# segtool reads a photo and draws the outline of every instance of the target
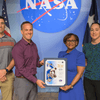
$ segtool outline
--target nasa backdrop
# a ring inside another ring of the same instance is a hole
[[[21,11],[25,20],[27,20],[34,24],[34,28],[42,32],[51,33],[59,32],[66,29],[67,28],[73,24],[77,18],[80,12],[81,6],[81,0],[60,0],[62,1],[56,0],[20,0],[20,8],[23,10],[18,11],[19,12]],[[25,8],[24,11],[23,8],[24,8]]]
[[[63,51],[67,49],[63,42],[63,38],[66,34],[71,33],[78,35],[80,41],[78,47],[76,48],[80,51],[82,51],[82,44],[85,31],[86,25],[88,18],[89,12],[91,5],[91,0],[6,0],[6,3],[9,21],[11,33],[11,36],[18,42],[22,37],[20,30],[20,26],[23,21],[29,21],[33,24],[34,32],[32,39],[36,44],[37,46],[39,55],[41,60],[45,58],[57,58],[60,51]],[[56,87],[49,87],[44,89],[38,88],[38,92],[58,92],[58,88]],[[37,69],[38,75],[37,73],[37,78],[43,80],[44,80],[44,66],[41,66],[43,67]],[[2,13],[2,6],[3,0],[0,0],[0,16]]]

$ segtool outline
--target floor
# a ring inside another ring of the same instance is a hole
[[[36,99],[34,100],[58,100],[58,93],[52,93],[54,92],[50,93],[48,92],[46,93],[38,93]]]
[[[52,93],[48,92],[42,93],[44,92],[41,93],[40,91],[37,95],[36,99],[34,100],[58,100],[58,93],[55,93],[51,92]],[[13,99],[13,100],[17,100],[14,96]],[[1,97],[2,98],[0,93],[0,99],[1,100],[2,100]],[[86,99],[85,98],[85,100],[86,100]]]
[[[55,93],[51,92],[53,93],[47,92],[43,93],[42,91],[42,93],[38,93],[36,99],[34,100],[58,100],[58,93]],[[2,97],[0,93],[0,100],[2,100]],[[17,100],[14,95],[13,100]]]

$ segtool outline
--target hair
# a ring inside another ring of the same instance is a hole
[[[22,23],[21,26],[21,31],[23,29],[23,25],[28,23],[28,24],[32,25],[33,28],[33,24],[28,21],[26,21]]]
[[[72,33],[68,33],[63,39],[64,44],[66,44],[66,41],[73,35],[78,43],[79,43],[79,39],[78,36]],[[77,45],[78,45],[78,44],[77,43]]]
[[[0,16],[0,19],[3,19],[5,23],[5,20],[3,16]]]
[[[98,24],[100,28],[100,23],[96,22],[95,22],[91,24],[90,28],[93,26],[91,25]]]

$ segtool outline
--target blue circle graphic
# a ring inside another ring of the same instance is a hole
[[[32,24],[33,22],[33,27],[38,30],[44,32],[49,33],[53,33],[61,31],[66,29],[67,28],[72,25],[77,18],[79,14],[81,7],[81,0],[64,0],[66,1],[61,0],[57,1],[59,0],[20,0],[20,7],[21,9],[25,8],[25,9],[21,11],[25,20],[30,21]]]

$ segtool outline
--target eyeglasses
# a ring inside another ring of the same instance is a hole
[[[72,42],[70,43],[75,43],[77,41],[75,40],[68,40],[65,42],[69,43]]]

